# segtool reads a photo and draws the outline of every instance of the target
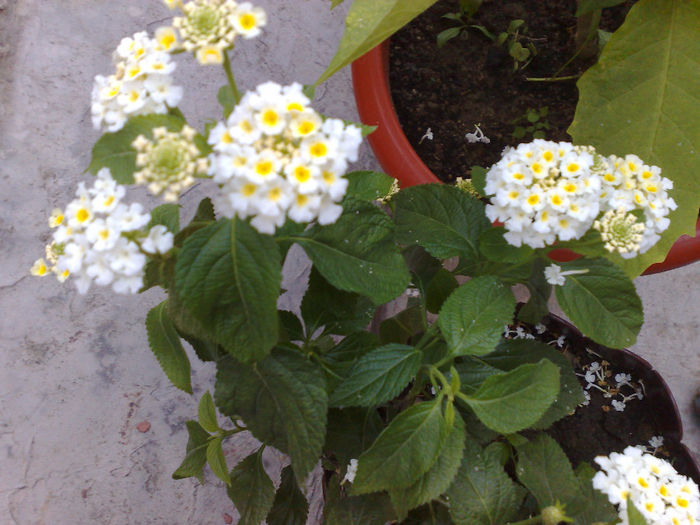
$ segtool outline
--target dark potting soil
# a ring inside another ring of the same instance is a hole
[[[456,24],[442,16],[458,10],[458,0],[441,0],[392,37],[390,48],[390,81],[393,100],[404,133],[425,164],[443,181],[451,182],[457,177],[469,177],[471,165],[488,167],[499,160],[504,146],[532,141],[531,133],[519,139],[513,136],[517,118],[524,118],[529,109],[547,108],[546,122],[545,139],[557,141],[571,141],[566,131],[573,119],[578,96],[575,81],[537,82],[525,79],[551,77],[575,54],[576,0],[485,0],[478,12],[468,23],[483,26],[496,35],[506,30],[513,19],[525,20],[521,45],[532,42],[538,52],[527,67],[514,71],[513,60],[503,46],[498,46],[476,29],[470,28],[438,49],[436,38],[438,33]],[[634,0],[603,11],[600,28],[612,32],[621,25]],[[574,61],[557,76],[577,75],[593,64],[593,59]],[[491,143],[468,143],[465,133],[474,132],[477,123]],[[434,140],[422,139],[429,127]]]

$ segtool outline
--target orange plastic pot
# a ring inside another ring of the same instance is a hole
[[[420,184],[441,182],[428,167],[424,164],[407,139],[400,125],[391,96],[388,70],[389,56],[389,42],[385,41],[352,63],[352,73],[354,92],[360,119],[364,124],[377,126],[376,131],[369,135],[368,139],[375,154],[384,171],[399,181],[402,187],[406,187]],[[700,259],[700,217],[696,224],[696,237],[684,235],[675,242],[664,261],[650,266],[644,273],[646,275],[674,269],[691,263]],[[550,252],[550,258],[564,263],[580,256],[569,250],[558,249]]]

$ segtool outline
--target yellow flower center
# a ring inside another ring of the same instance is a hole
[[[167,50],[169,50],[176,41],[176,38],[174,34],[169,32],[163,35],[159,40],[159,44]]]
[[[667,497],[669,494],[668,488],[664,485],[663,485],[659,488],[659,492],[661,496]]]
[[[315,127],[314,123],[310,121],[304,121],[300,123],[298,127],[298,131],[300,135],[306,135],[314,131]]]
[[[547,162],[551,162],[553,159],[553,155],[551,151],[545,151],[543,154],[543,159]]]
[[[628,164],[628,168],[631,172],[635,172],[637,169],[637,165],[633,162],[629,162]]]
[[[240,25],[243,29],[248,30],[255,28],[256,22],[255,18],[252,14],[246,13],[239,17],[239,21]]]
[[[256,173],[262,176],[266,176],[270,174],[272,172],[272,168],[273,168],[272,162],[268,161],[260,161],[256,166]]]
[[[90,215],[89,211],[84,208],[79,208],[81,209],[78,209],[75,216],[77,221],[81,223],[85,222],[89,219]]]
[[[604,175],[604,179],[608,182],[614,182],[615,180],[615,178],[613,174],[611,173],[607,173]]]
[[[109,238],[109,230],[105,229],[104,229],[100,231],[98,235],[99,235],[100,239],[105,240]]]
[[[315,157],[324,157],[327,153],[327,147],[324,143],[320,142],[312,145],[309,150],[311,155]]]
[[[519,194],[519,192],[515,191],[511,191],[508,195],[508,197],[509,199],[514,200],[518,198]]]
[[[651,193],[656,193],[658,189],[656,185],[651,184],[647,184],[646,186],[646,190]]]
[[[570,163],[567,167],[567,171],[571,173],[575,173],[575,172],[579,171],[580,168],[578,164],[576,163]]]
[[[297,181],[301,183],[305,182],[309,180],[311,176],[311,172],[307,167],[303,166],[297,166],[294,170],[294,176]]]
[[[577,188],[576,184],[572,183],[567,183],[569,184],[564,185],[563,189],[567,192],[570,193],[574,193],[577,189]]]
[[[561,197],[557,194],[554,194],[551,199],[551,201],[553,205],[557,206],[561,205],[563,201],[562,201]]]
[[[651,178],[653,176],[651,172],[649,171],[644,171],[641,176],[642,176],[642,178],[646,180],[647,179]]]
[[[296,102],[291,102],[293,103],[288,104],[287,109],[289,111],[303,111],[303,107],[300,103]]]
[[[132,103],[137,101],[140,97],[140,95],[138,91],[134,90],[132,90],[129,95],[129,101],[132,102]]]
[[[280,196],[281,197],[282,193],[281,189],[277,187],[272,189],[268,192],[268,199],[274,202],[275,201],[279,200]]]
[[[104,202],[104,206],[108,207],[109,206],[114,202],[115,198],[113,195],[111,195],[105,199]]]
[[[272,110],[268,110],[264,112],[263,117],[263,122],[268,126],[274,126],[278,123],[279,117],[277,113]]]
[[[543,169],[542,165],[536,162],[532,164],[531,168],[534,173],[538,174],[542,173]]]
[[[254,129],[251,123],[247,120],[243,120],[239,125],[242,130],[246,133],[251,133]]]
[[[332,184],[335,180],[335,176],[332,172],[328,171],[324,171],[322,174],[323,180],[328,184]]]
[[[301,207],[306,205],[308,201],[309,200],[307,195],[299,194],[298,194],[296,199],[297,205],[297,206]]]
[[[233,142],[233,140],[230,134],[229,134],[227,130],[222,136],[221,139],[223,143],[229,144]]]
[[[531,194],[528,198],[527,201],[529,205],[533,206],[539,203],[539,195],[535,194]]]
[[[687,508],[689,506],[689,502],[688,500],[681,497],[678,497],[676,500],[677,505],[683,508]]]
[[[519,172],[514,174],[513,173],[513,178],[517,180],[523,180],[525,175]]]
[[[245,197],[249,197],[254,194],[257,188],[254,184],[250,183],[245,185],[244,185],[242,189],[242,193]]]
[[[640,477],[638,479],[638,483],[641,487],[646,488],[648,488],[649,484],[648,483],[644,478]]]

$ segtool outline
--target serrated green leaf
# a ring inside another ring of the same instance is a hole
[[[167,203],[156,207],[150,212],[151,216],[151,220],[147,226],[147,230],[151,228],[155,225],[164,225],[168,230],[174,234],[179,233],[179,210],[180,206],[177,204]]]
[[[319,85],[336,72],[364,54],[387,38],[433,4],[437,0],[413,0],[409,2],[402,0],[355,0],[352,4],[345,20],[345,31],[335,54],[328,67],[314,84]]]
[[[382,404],[392,399],[402,391],[415,375],[421,365],[422,353],[413,347],[399,344],[389,344],[372,350],[361,357],[353,367],[346,379],[338,385],[330,397],[329,405],[334,407],[351,406],[359,406],[368,407]]]
[[[304,478],[316,464],[323,446],[326,425],[327,399],[324,376],[319,366],[309,360],[299,352],[284,348],[276,348],[263,360],[250,365],[229,360],[219,365],[216,382],[215,401],[221,413],[230,416],[239,415],[255,437],[290,455],[293,468],[300,484],[304,483]]]
[[[367,408],[348,407],[341,409],[330,408],[328,412],[328,420],[326,438],[324,446],[324,452],[333,454],[341,465],[348,464],[351,459],[357,459],[374,441],[384,427],[384,423],[375,407]]]
[[[479,166],[472,166],[471,169],[470,177],[475,190],[482,196],[486,195],[485,187],[486,183],[486,174],[488,170],[483,167]]]
[[[381,490],[407,487],[428,471],[435,462],[448,434],[448,429],[442,413],[442,399],[438,398],[432,401],[421,402],[398,414],[382,432],[368,450],[361,455],[358,461],[358,468],[352,489],[353,494],[361,494]]]
[[[216,218],[213,204],[210,198],[207,197],[202,199],[199,203],[196,211],[194,216],[192,220],[193,222],[208,221],[214,221]]]
[[[280,341],[303,341],[305,337],[303,327],[297,315],[289,311],[279,310],[278,313],[279,317],[280,335]]]
[[[638,155],[645,163],[661,166],[663,175],[675,182],[671,195],[679,206],[670,215],[671,223],[659,242],[647,252],[631,259],[619,261],[629,276],[636,276],[652,263],[662,260],[672,244],[682,233],[694,235],[700,200],[700,136],[697,125],[700,120],[700,78],[696,73],[700,58],[700,40],[697,36],[697,29],[700,25],[700,0],[641,0],[632,7],[623,24],[612,36],[597,62],[578,80],[579,99],[574,120],[568,131],[576,144],[592,144],[602,154],[623,156],[630,153]]]
[[[467,439],[463,458],[456,476],[447,492],[450,502],[450,514],[456,525],[502,525],[513,518],[517,509],[518,500],[514,483],[504,471],[499,461],[497,452],[493,450],[482,450],[478,445]]]
[[[174,386],[188,393],[192,394],[190,364],[174,325],[167,314],[167,299],[149,311],[146,318],[146,327],[150,347],[166,375]]]
[[[456,187],[440,184],[425,184],[404,189],[394,197],[395,219],[397,227],[396,236],[398,242],[408,245],[421,245],[434,256],[441,259],[457,256],[473,259],[478,257],[478,239],[482,232],[491,227],[484,211],[484,205],[478,200]]]
[[[488,276],[481,276],[468,281],[453,292],[444,303],[437,322],[452,354],[456,356],[463,355],[483,355],[492,351],[500,339],[504,327],[512,321],[515,305],[515,300],[510,290],[494,277]]]
[[[573,525],[587,525],[598,522],[605,523],[614,522],[618,516],[616,509],[610,502],[605,494],[593,488],[592,480],[596,472],[591,466],[586,463],[582,463],[574,470],[576,475],[579,487],[579,495],[577,499],[577,503],[571,506],[567,506],[567,515],[573,518]]]
[[[382,304],[394,298],[404,291],[410,279],[405,263],[393,240],[393,224],[386,214],[371,204],[359,201],[344,204],[345,211],[335,223],[325,226],[315,226],[292,239],[301,245],[321,275],[334,286],[341,290],[358,293],[367,297],[377,304]]]
[[[634,284],[619,267],[604,259],[581,259],[568,263],[560,263],[563,271],[578,270],[587,270],[588,273],[568,275],[563,286],[555,286],[555,291],[558,302],[564,312],[584,335],[605,346],[616,348],[631,346],[635,341],[643,322],[642,302],[636,292]]]
[[[212,336],[214,340],[240,360],[245,361],[263,358],[277,341],[278,335],[277,298],[279,294],[281,279],[281,268],[279,252],[271,237],[259,234],[248,224],[238,219],[224,219],[199,230],[187,239],[179,253],[175,271],[175,280],[178,296],[190,312]]]
[[[228,117],[233,110],[236,105],[236,100],[232,89],[230,85],[226,84],[226,85],[220,87],[217,93],[217,99],[219,103],[223,108],[224,112],[224,118],[228,118]]]
[[[325,494],[323,514],[323,525],[384,525],[395,518],[387,493],[377,493],[358,496],[342,497],[336,475],[331,480]]]
[[[505,373],[488,377],[474,393],[468,396],[464,400],[486,426],[502,434],[517,432],[534,424],[540,419],[552,404],[559,391],[559,368],[548,360],[544,359],[535,364],[525,364]]]
[[[131,117],[120,131],[103,134],[93,147],[91,160],[88,170],[95,175],[101,169],[105,167],[109,168],[114,179],[121,184],[134,184],[133,174],[136,169],[136,150],[130,145],[140,134],[152,139],[152,129],[158,127],[165,127],[170,131],[179,131],[185,123],[183,119],[177,116],[165,114],[153,114]]]
[[[209,434],[195,421],[190,420],[186,422],[186,426],[189,437],[186,449],[186,457],[178,468],[172,475],[172,479],[183,479],[189,477],[196,477],[203,484],[203,468],[207,461],[206,451],[209,438]]]
[[[394,343],[407,344],[416,333],[423,331],[425,322],[424,315],[420,306],[416,305],[400,311],[398,314],[383,321],[379,327],[379,337],[382,344]]]
[[[525,284],[530,293],[530,297],[527,303],[520,308],[517,315],[519,319],[531,324],[536,324],[540,322],[544,316],[549,313],[548,301],[552,292],[552,286],[546,280],[544,273],[544,269],[547,264],[539,258],[534,261],[530,277]]]
[[[373,201],[385,197],[390,191],[395,179],[383,173],[374,171],[355,171],[344,175],[349,182],[346,192],[346,197],[350,197],[362,200]]]
[[[201,426],[209,433],[215,433],[219,431],[219,426],[217,420],[216,411],[211,394],[207,391],[201,398],[198,408],[198,419]]]
[[[438,457],[433,465],[424,475],[408,487],[401,489],[389,489],[389,494],[400,521],[406,518],[408,511],[436,498],[448,489],[457,473],[463,456],[466,433],[464,423],[460,416],[456,416],[452,428]]]
[[[215,343],[197,338],[178,330],[179,336],[190,344],[200,360],[204,362],[216,362],[225,355],[226,355],[223,349],[222,349]]]
[[[273,504],[266,518],[267,525],[305,525],[307,520],[308,510],[308,502],[301,491],[296,481],[292,468],[288,466],[282,470],[280,485],[276,492]]]
[[[425,290],[425,297],[426,309],[432,313],[438,313],[445,301],[459,285],[453,274],[441,267],[429,282]]]
[[[227,489],[228,496],[233,502],[240,515],[239,525],[259,525],[271,509],[275,496],[274,486],[264,469],[262,461],[262,448],[250,455],[236,465],[230,474],[230,485]]]
[[[505,227],[493,227],[481,233],[479,240],[479,244],[481,251],[485,257],[494,262],[515,263],[521,263],[532,258],[535,250],[524,244],[520,247],[516,247],[508,243],[505,239],[503,235],[505,231]]]
[[[490,365],[480,359],[469,356],[463,356],[454,366],[458,373],[461,385],[460,390],[467,394],[471,394],[476,391],[481,384],[489,377],[494,375],[501,374],[503,370]]]
[[[206,451],[206,459],[213,473],[227,485],[231,484],[230,478],[222,448],[222,439],[220,436],[209,441]]]
[[[357,361],[364,355],[371,350],[379,346],[379,339],[373,334],[366,331],[361,331],[350,334],[322,356],[326,378],[328,392],[332,392],[343,379],[347,377]]]

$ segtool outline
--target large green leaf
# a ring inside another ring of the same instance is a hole
[[[351,459],[357,459],[374,441],[384,427],[384,423],[375,407],[367,408],[348,407],[341,409],[330,408],[328,412],[328,418],[326,440],[324,447],[324,452],[333,454],[341,465],[349,463]]]
[[[210,435],[195,421],[191,420],[186,422],[186,426],[189,437],[186,447],[186,457],[178,468],[172,475],[173,479],[181,479],[189,477],[196,477],[203,484],[203,468],[207,461],[207,457],[206,453]]]
[[[373,201],[385,197],[391,189],[395,179],[381,172],[369,171],[355,171],[346,174],[345,177],[349,182],[346,195],[361,200]]]
[[[442,412],[442,398],[423,402],[412,406],[395,417],[366,452],[361,455],[358,461],[358,469],[353,485],[353,494],[360,494],[387,489],[406,488],[427,472],[435,462],[443,446],[449,430]]]
[[[452,484],[447,491],[450,503],[450,514],[456,525],[502,525],[512,519],[517,509],[518,498],[514,482],[510,478],[503,469],[495,449],[489,449],[483,450],[471,440],[467,440],[463,459],[457,474]]]
[[[284,348],[274,349],[267,358],[251,365],[237,362],[231,359],[219,366],[215,390],[216,404],[222,413],[229,416],[237,415],[241,417],[254,436],[290,455],[293,467],[300,485],[317,462],[324,442],[327,412],[327,396],[323,373],[319,367],[297,351]]]
[[[175,386],[188,393],[192,394],[190,363],[174,325],[168,316],[167,299],[149,311],[146,318],[146,327],[150,347],[166,375]]]
[[[581,463],[575,470],[576,475],[579,487],[579,496],[576,504],[567,507],[567,514],[574,519],[574,525],[587,525],[598,522],[605,523],[614,522],[618,515],[616,509],[610,502],[605,494],[593,488],[592,480],[596,472],[596,470],[586,463]]]
[[[437,323],[453,355],[482,355],[491,352],[499,341],[505,326],[512,321],[516,303],[512,292],[496,278],[491,276],[483,276],[472,279],[454,291],[443,304]]]
[[[301,245],[313,262],[315,267],[325,279],[338,289],[365,295],[377,304],[382,304],[394,298],[404,291],[409,282],[410,277],[403,258],[394,243],[392,222],[386,214],[368,202],[353,201],[345,204],[345,211],[335,223],[325,226],[316,225],[302,234],[291,239]]]
[[[578,82],[579,100],[574,120],[569,132],[576,143],[594,145],[602,154],[638,154],[645,162],[661,166],[664,175],[674,181],[672,196],[680,206],[671,215],[671,225],[658,244],[642,255],[622,262],[628,275],[636,276],[652,263],[662,259],[674,241],[683,233],[694,234],[700,199],[700,129],[700,77],[696,74],[700,61],[700,39],[697,34],[700,23],[700,0],[640,0],[631,9],[623,25],[613,34],[596,65],[589,69]]]
[[[433,4],[436,0],[354,0],[345,20],[346,28],[337,50],[328,67],[314,85],[319,85],[336,72],[364,54],[387,38]]]
[[[556,298],[563,311],[581,332],[600,344],[615,348],[622,348],[634,344],[637,335],[643,323],[643,313],[641,300],[637,294],[633,283],[619,267],[604,259],[580,259],[572,262],[560,264],[563,270],[587,270],[587,273],[567,275],[563,286],[555,286]]]
[[[308,502],[299,487],[291,467],[287,466],[282,471],[280,485],[276,492],[273,504],[266,518],[267,525],[305,525],[307,520],[308,510]]]
[[[237,464],[230,474],[231,483],[227,490],[229,496],[235,505],[240,515],[239,525],[259,525],[266,516],[272,506],[275,495],[274,485],[264,470],[262,459],[262,447],[257,452],[252,454]]]
[[[453,426],[437,459],[432,467],[420,478],[408,487],[401,489],[390,489],[389,494],[400,521],[404,519],[410,510],[436,498],[448,489],[457,473],[463,455],[466,436],[465,426],[461,417],[456,415]]]
[[[168,203],[155,207],[150,213],[152,218],[147,226],[148,230],[155,225],[164,225],[168,230],[174,234],[179,233],[179,210],[180,206],[178,204]]]
[[[384,525],[395,518],[387,493],[377,493],[358,496],[341,496],[340,489],[337,476],[333,476],[329,481],[325,494],[323,514],[323,525]]]
[[[329,400],[330,406],[340,407],[345,406],[362,406],[367,407],[381,404],[392,399],[402,391],[415,375],[422,362],[422,353],[413,347],[399,344],[389,344],[372,350],[361,357],[353,367],[348,376],[333,392]]]
[[[222,447],[222,437],[216,437],[208,442],[206,453],[207,462],[214,474],[228,485],[230,485],[230,478],[226,463],[226,462]]]
[[[238,359],[244,361],[263,358],[277,341],[278,333],[277,299],[279,294],[281,278],[281,266],[278,249],[271,237],[258,234],[251,226],[239,219],[224,219],[199,230],[187,239],[179,253],[175,275],[175,282],[179,298],[191,313],[213,336],[216,342],[222,345]]]
[[[559,391],[559,368],[548,360],[544,359],[535,364],[525,364],[505,373],[488,377],[474,393],[467,396],[464,400],[486,426],[500,433],[507,434],[519,431],[536,423],[551,406]]]
[[[379,346],[379,341],[375,335],[366,331],[359,331],[349,335],[322,356],[327,382],[328,391],[332,392],[341,381],[346,378],[358,360],[369,351]]]
[[[398,193],[394,198],[397,229],[397,240],[403,244],[412,245],[417,244],[422,246],[435,257],[442,259],[458,255],[472,260],[478,257],[478,239],[482,232],[492,226],[484,214],[484,205],[478,200],[453,186],[438,184],[427,184],[407,188]]]
[[[216,411],[211,394],[207,391],[201,398],[198,407],[198,420],[200,424],[207,432],[216,433],[219,431],[219,426],[217,420]]]
[[[632,501],[629,495],[627,498],[627,516],[629,525],[649,525],[645,518],[643,514],[639,511]]]

